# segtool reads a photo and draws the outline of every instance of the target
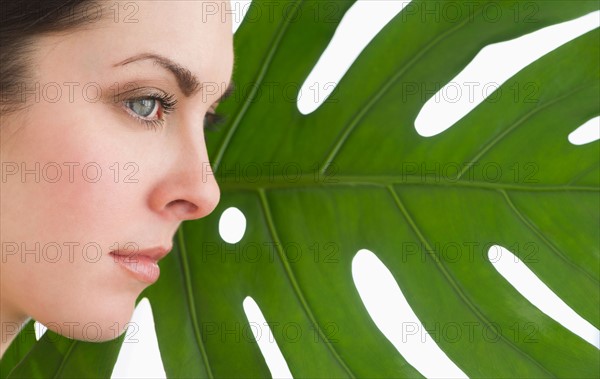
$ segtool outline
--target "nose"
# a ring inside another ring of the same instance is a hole
[[[173,220],[189,220],[201,218],[210,214],[216,207],[220,199],[220,190],[213,173],[209,160],[204,139],[204,135],[202,133],[189,136],[181,143],[174,159],[167,173],[153,190],[150,197],[150,206],[152,210]]]

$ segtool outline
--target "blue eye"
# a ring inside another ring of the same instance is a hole
[[[134,118],[145,125],[154,129],[158,127],[162,127],[165,121],[165,115],[174,111],[177,101],[174,95],[158,92],[154,92],[145,96],[132,98],[123,101],[123,104]]]
[[[141,98],[143,99],[138,99],[126,102],[126,106],[138,115],[144,118],[150,118],[154,117],[154,114],[158,112],[157,100],[153,98]]]

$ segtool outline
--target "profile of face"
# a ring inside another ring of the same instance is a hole
[[[216,207],[221,194],[211,170],[205,144],[204,127],[206,115],[212,113],[224,91],[230,85],[234,61],[231,19],[224,2],[188,1],[128,1],[128,9],[105,11],[101,18],[66,33],[43,35],[38,38],[30,61],[36,80],[27,84],[28,106],[23,110],[2,118],[1,135],[2,186],[0,236],[2,244],[1,295],[3,334],[10,331],[9,323],[33,318],[59,334],[79,340],[106,341],[120,336],[131,318],[137,296],[153,282],[152,273],[134,274],[111,253],[137,252],[161,257],[170,250],[175,232],[182,221],[204,217]]]

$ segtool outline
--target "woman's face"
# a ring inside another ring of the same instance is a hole
[[[41,37],[31,62],[36,78],[27,87],[28,109],[2,119],[1,133],[2,186],[1,213],[2,271],[1,275],[2,305],[13,311],[10,317],[17,319],[30,316],[54,331],[72,338],[101,341],[118,337],[130,319],[138,296],[150,283],[130,274],[109,252],[120,249],[125,252],[170,249],[175,231],[183,220],[200,218],[209,214],[219,202],[220,191],[210,169],[204,138],[203,121],[230,83],[233,67],[232,22],[225,6],[230,2],[194,1],[140,1],[123,3],[102,10],[102,19],[91,22],[85,28],[65,34]],[[166,115],[158,100],[126,101],[151,96],[177,99],[176,109]],[[94,20],[94,8],[88,8],[88,19]],[[192,86],[196,78],[201,85]]]

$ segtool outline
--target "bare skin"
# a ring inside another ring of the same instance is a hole
[[[204,140],[203,124],[206,114],[212,112],[224,90],[230,84],[234,61],[230,16],[225,16],[229,2],[211,2],[211,12],[206,12],[208,1],[138,1],[134,22],[124,22],[123,11],[117,23],[113,13],[90,25],[63,35],[50,35],[39,38],[33,61],[40,97],[30,94],[26,110],[2,118],[1,136],[2,192],[0,199],[2,257],[0,275],[0,293],[1,357],[23,325],[32,317],[57,333],[74,339],[100,341],[109,340],[121,335],[132,315],[137,297],[150,284],[133,277],[107,253],[118,248],[171,248],[174,234],[182,221],[204,217],[213,211],[219,201],[220,192],[211,170]],[[138,88],[134,98],[166,93],[177,100],[174,110],[166,115],[159,100],[127,102],[132,88]],[[174,62],[185,69],[177,72],[195,76],[201,85],[183,90],[179,85],[190,84],[190,75],[178,79],[165,60],[158,62],[150,53]],[[143,119],[156,121],[154,125],[143,124]]]

